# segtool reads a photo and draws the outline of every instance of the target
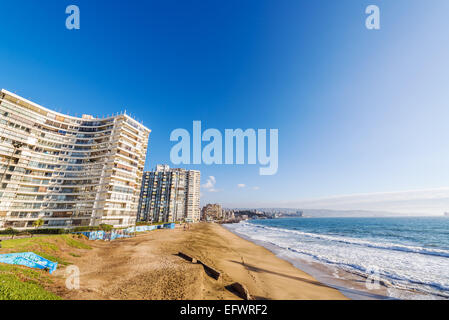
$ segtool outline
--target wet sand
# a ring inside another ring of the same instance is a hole
[[[278,257],[291,263],[297,268],[311,275],[320,282],[330,287],[337,289],[349,299],[360,300],[384,300],[393,299],[388,296],[388,288],[380,282],[378,288],[374,288],[368,289],[366,286],[367,279],[363,276],[348,272],[342,269],[315,262],[294,257],[288,254],[274,245],[264,242],[251,240],[244,235],[236,233],[239,236],[258,245],[265,247],[272,252]]]

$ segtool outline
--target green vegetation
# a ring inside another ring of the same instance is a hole
[[[35,230],[29,230],[28,232],[32,234],[53,235],[56,234],[62,234],[69,233],[69,231],[65,229],[37,229]]]
[[[44,222],[42,219],[39,219],[33,222],[33,227],[37,229],[38,228],[42,226],[43,226]]]
[[[172,222],[164,222],[156,223],[142,222],[138,222],[137,221],[136,226],[155,226],[169,224]],[[182,222],[173,222],[176,224],[180,224]]]
[[[17,253],[24,252],[33,252],[41,256],[46,259],[56,262],[62,265],[66,265],[70,264],[63,259],[56,256],[55,255],[59,249],[57,245],[50,240],[55,240],[61,236],[45,236],[47,237],[31,238],[15,239],[2,241],[2,247],[5,249],[13,249],[8,251]]]
[[[32,269],[20,266],[0,264],[0,300],[51,300],[60,299],[58,296],[46,290],[45,286],[52,283],[51,277],[47,271]],[[89,246],[80,240],[86,237],[79,235],[73,235],[63,234],[61,235],[53,235],[30,238],[3,240],[2,243],[2,249],[0,249],[0,253],[6,253],[33,252],[49,260],[56,262],[60,265],[64,266],[70,264],[65,257],[81,257],[74,249],[93,249]]]
[[[0,230],[0,234],[3,235],[9,235],[13,237],[19,234],[20,233],[19,231],[12,228],[9,228],[5,230]]]
[[[12,228],[9,228],[5,230],[0,230],[0,235],[7,235],[12,236],[13,239],[15,235],[16,236],[25,235],[40,234],[44,235],[63,234],[70,232],[64,229],[38,229],[22,231],[17,230]]]
[[[66,244],[71,247],[81,249],[92,249],[92,247],[82,242],[75,239],[74,236],[62,235],[61,237],[65,240]],[[83,237],[82,235],[81,237]]]
[[[99,231],[100,229],[100,227],[96,226],[84,226],[80,227],[75,227],[73,230],[73,232],[84,232],[95,231]]]
[[[81,232],[100,231],[104,231],[109,232],[113,230],[114,229],[112,225],[102,224],[99,226],[87,226],[77,227],[72,230],[72,232],[76,232],[74,233]]]
[[[1,243],[3,243],[3,248],[15,249],[20,250],[16,252],[26,252],[28,248],[33,249],[38,246],[46,251],[55,251],[59,248],[54,244],[55,243],[48,241],[54,239],[61,236],[44,236],[37,238],[27,238],[17,239],[5,240]]]
[[[37,251],[33,251],[33,252],[42,257],[46,259],[51,261],[56,262],[60,265],[62,265],[66,266],[70,264],[70,263],[61,258],[57,257],[58,256],[51,255],[47,253]]]
[[[59,300],[61,298],[45,289],[41,284],[51,283],[51,279],[41,271],[36,271],[18,266],[13,266],[0,264],[0,300]]]
[[[113,230],[113,226],[111,225],[104,224],[100,224],[100,228],[102,231],[109,232]]]
[[[65,235],[52,235],[50,236],[44,236],[36,238],[29,238],[5,240],[1,243],[4,249],[13,249],[14,253],[25,252],[33,252],[41,256],[46,259],[56,262],[62,265],[69,265],[69,263],[59,256],[60,246],[66,245],[73,248],[82,249],[91,249],[90,246],[76,239],[83,236]]]

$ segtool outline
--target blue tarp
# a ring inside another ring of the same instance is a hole
[[[51,274],[56,270],[58,263],[43,258],[32,252],[27,252],[24,253],[0,254],[0,263],[1,263],[26,266],[31,268],[44,269],[48,269]]]

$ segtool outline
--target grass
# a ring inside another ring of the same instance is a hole
[[[0,264],[0,300],[50,300],[61,299],[58,296],[46,290],[44,286],[53,283],[51,276],[45,271],[32,269],[20,266]],[[71,263],[66,261],[65,257],[82,257],[78,253],[68,252],[68,248],[75,249],[92,249],[90,246],[79,240],[83,237],[73,235],[52,235],[29,238],[6,240],[2,241],[2,249],[0,249],[0,253],[10,253],[33,252],[42,257],[65,267]]]
[[[62,258],[52,255],[45,253],[46,252],[33,251],[33,252],[42,257],[53,262],[57,262],[59,265],[63,265],[66,266],[71,264]]]
[[[48,250],[55,251],[59,248],[53,243],[48,241],[62,237],[58,235],[51,235],[53,236],[48,236],[29,238],[16,239],[4,240],[2,243],[2,247],[6,249],[14,249],[23,250],[30,247],[34,245],[38,245],[43,248]]]
[[[0,300],[60,300],[60,297],[46,290],[41,284],[44,283],[50,283],[51,281],[48,276],[42,272],[17,266],[6,265],[0,264]]]
[[[92,247],[82,242],[75,239],[74,238],[73,236],[64,235],[60,236],[65,240],[67,245],[74,248],[81,249],[92,249]]]
[[[49,260],[65,266],[71,264],[58,255],[61,246],[66,245],[73,248],[80,249],[93,249],[90,246],[76,239],[78,236],[66,235],[53,235],[47,236],[30,238],[6,240],[2,242],[2,247],[6,249],[13,249],[15,253],[24,252],[33,252],[42,257]]]
[[[59,249],[58,245],[52,242],[50,242],[51,240],[56,241],[62,236],[55,236],[41,237],[7,240],[2,242],[2,247],[6,249],[10,249],[14,250],[14,253],[27,252],[33,252],[40,256],[44,258],[62,265],[66,265],[70,264],[60,257],[56,256]]]

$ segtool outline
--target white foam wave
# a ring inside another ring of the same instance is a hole
[[[342,243],[364,246],[368,247],[381,249],[401,251],[420,254],[438,256],[445,257],[449,257],[449,251],[445,250],[438,249],[434,249],[396,244],[389,243],[375,242],[352,238],[346,237],[341,237],[318,234],[303,232],[295,230],[286,229],[250,224],[255,227],[259,228],[281,232],[285,232],[325,240]],[[249,225],[249,223],[243,222]]]
[[[283,250],[284,254],[290,255],[338,267],[346,271],[358,274],[365,277],[370,276],[370,270],[377,270],[382,282],[393,289],[410,290],[416,291],[426,295],[449,298],[449,251],[401,245],[390,243],[383,243],[347,237],[325,235],[259,225],[244,222],[239,224],[228,225],[228,228],[250,239],[269,244]],[[397,292],[392,290],[392,296],[398,296]]]

